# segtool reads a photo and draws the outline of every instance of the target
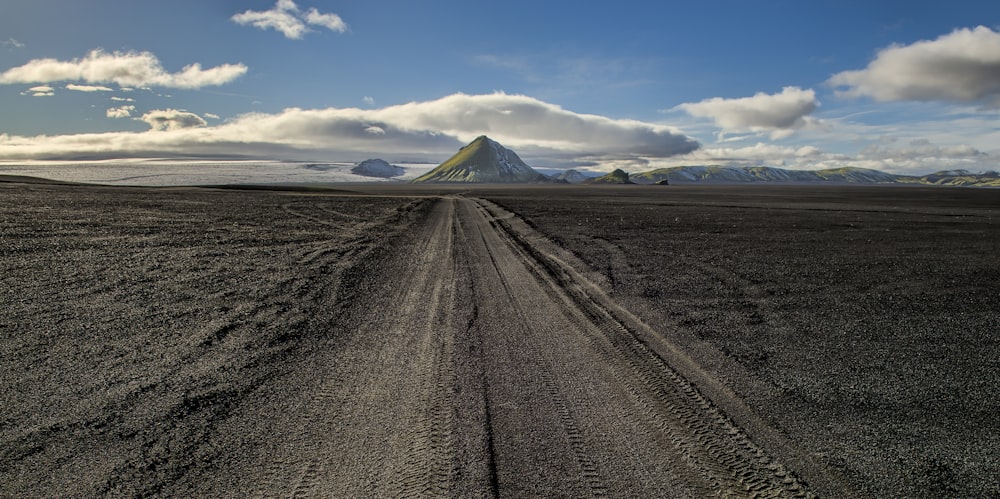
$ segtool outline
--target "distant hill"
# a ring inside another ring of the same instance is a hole
[[[620,169],[615,169],[614,171],[602,176],[586,180],[585,183],[590,184],[632,184],[636,182],[630,181],[630,175],[626,172]]]
[[[417,178],[412,182],[477,183],[523,183],[550,182],[550,178],[536,171],[526,164],[512,151],[483,135],[462,148],[453,156],[429,172]]]
[[[558,181],[563,181],[570,184],[578,184],[583,183],[592,178],[574,169],[569,169],[553,178]]]
[[[360,162],[350,170],[355,174],[369,177],[390,178],[404,174],[405,170],[401,167],[392,165],[381,159],[370,159]]]
[[[553,178],[570,183],[599,184],[712,184],[775,183],[792,184],[851,184],[866,185],[870,184],[887,185],[893,184],[1000,187],[1000,173],[993,171],[981,173],[973,173],[966,170],[949,170],[921,176],[896,175],[872,169],[847,167],[819,170],[789,170],[773,167],[744,167],[710,165],[706,166],[685,166],[665,168],[631,174],[618,169],[603,176],[594,178],[588,177],[574,170],[569,170]]]
[[[842,168],[811,171],[801,170],[788,170],[772,167],[699,166],[684,166],[665,168],[633,174],[631,178],[634,183],[651,184],[667,179],[670,184],[699,183],[713,183],[720,184],[765,182],[782,183],[811,183],[824,182],[858,184],[888,184],[900,182],[898,176],[875,170],[848,167]]]
[[[966,170],[951,170],[949,171],[942,171],[919,177],[916,177],[921,183],[933,185],[964,186],[979,186],[1000,187],[1000,173],[994,171],[990,171],[983,173],[972,173]]]

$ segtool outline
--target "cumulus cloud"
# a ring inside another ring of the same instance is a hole
[[[113,101],[120,102],[134,102],[135,100],[136,99],[130,98],[120,97],[116,96],[112,96],[110,99]]]
[[[672,127],[631,120],[616,120],[601,116],[575,113],[530,97],[496,93],[484,95],[457,94],[431,101],[417,102],[371,110],[355,108],[335,108],[308,110],[293,108],[275,114],[251,113],[209,128],[203,118],[193,113],[175,110],[152,111],[139,118],[152,126],[150,131],[34,137],[9,137],[0,143],[0,158],[54,158],[70,156],[97,156],[241,155],[272,159],[321,158],[352,161],[379,155],[404,156],[415,160],[442,161],[481,133],[517,150],[526,160],[557,157],[570,161],[583,161],[587,158],[661,158],[693,151],[700,145]]]
[[[221,117],[217,115],[212,113],[203,113],[203,115],[204,117],[216,120],[219,120],[220,118]]]
[[[900,101],[904,100],[929,101],[983,102],[992,106],[1000,106],[1000,34],[982,25],[973,29],[959,29],[933,40],[922,40],[909,45],[893,45],[881,50],[865,69],[840,72],[827,81],[842,95],[850,97],[870,97],[879,101]]]
[[[143,115],[139,120],[143,121],[150,125],[152,130],[157,131],[170,131],[207,126],[207,122],[201,117],[196,114],[181,110],[167,109],[163,110],[153,110]]]
[[[131,105],[125,105],[115,108],[111,108],[107,109],[106,114],[107,118],[113,118],[117,119],[131,117],[131,112],[135,110],[135,106]]]
[[[242,64],[225,64],[204,70],[199,63],[190,64],[177,73],[168,73],[154,54],[147,52],[108,53],[96,48],[82,58],[65,61],[53,59],[35,59],[21,66],[9,69],[0,75],[0,84],[33,83],[49,83],[61,81],[78,81],[90,84],[114,83],[122,87],[149,87],[196,88],[226,84],[245,74],[248,68]]]
[[[64,87],[69,90],[84,92],[96,92],[103,91],[101,92],[114,91],[111,88],[103,86],[82,85],[72,84],[68,84]]]
[[[233,15],[230,19],[240,25],[249,25],[264,30],[273,29],[282,33],[288,39],[300,39],[307,33],[312,31],[309,26],[325,28],[335,32],[344,33],[348,28],[347,24],[336,14],[330,13],[321,13],[315,8],[311,8],[303,13],[292,0],[278,0],[272,9],[265,11],[255,11],[249,10]]]
[[[364,96],[362,100],[368,105],[371,106],[375,104],[375,99],[372,97],[368,96]]]
[[[721,128],[728,131],[739,131],[770,132],[773,138],[782,138],[803,127],[811,122],[809,116],[820,104],[813,90],[789,86],[784,88],[780,93],[774,94],[758,93],[753,96],[733,99],[713,98],[694,103],[682,104],[676,107],[695,117],[710,118]]]

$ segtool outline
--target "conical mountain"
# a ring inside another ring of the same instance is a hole
[[[539,173],[526,164],[512,151],[483,135],[462,148],[453,156],[429,172],[417,178],[413,182],[485,183],[525,183],[546,181],[547,177]]]

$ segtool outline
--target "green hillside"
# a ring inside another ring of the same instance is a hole
[[[453,183],[521,183],[547,181],[547,177],[537,172],[525,163],[512,151],[483,135],[462,148],[453,156],[429,172],[412,181],[419,183],[430,182]]]

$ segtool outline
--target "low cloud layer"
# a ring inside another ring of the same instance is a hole
[[[122,87],[163,87],[191,89],[226,84],[245,74],[248,68],[242,64],[225,64],[204,70],[199,63],[190,64],[174,74],[166,71],[156,56],[149,52],[118,52],[108,53],[96,48],[81,59],[62,61],[48,58],[32,60],[21,66],[12,68],[0,74],[0,84],[25,84],[76,81],[92,85],[80,85],[70,89],[96,88],[92,84],[116,84]]]
[[[934,144],[927,140],[915,140],[903,145],[871,144],[855,154],[832,153],[813,146],[801,146],[789,147],[766,143],[759,143],[743,147],[706,147],[685,156],[657,162],[658,167],[688,165],[764,166],[809,170],[849,167],[873,169],[896,174],[923,174],[943,170],[964,169],[977,172],[997,169],[997,157],[964,144],[946,146]]]
[[[694,103],[682,104],[676,107],[695,117],[711,118],[717,126],[727,131],[740,131],[771,132],[774,138],[786,136],[792,131],[804,127],[808,122],[808,117],[820,104],[811,88],[804,90],[797,87],[785,87],[781,93],[774,94],[758,93],[751,97],[731,99],[713,98]]]
[[[893,45],[880,51],[875,58],[865,69],[840,72],[827,81],[842,95],[852,97],[869,97],[879,101],[935,101],[982,102],[993,107],[1000,107],[1000,33],[983,26],[972,29],[960,29],[936,39],[919,41],[909,45]]]
[[[354,162],[374,157],[433,163],[443,161],[479,134],[486,134],[517,151],[532,166],[607,171],[617,166],[635,172],[669,166],[694,165],[773,166],[795,169],[862,167],[897,173],[921,174],[944,169],[995,170],[997,153],[958,141],[938,143],[919,138],[907,140],[878,140],[874,135],[869,145],[849,154],[828,151],[814,145],[785,146],[762,142],[741,147],[718,146],[701,148],[697,142],[668,126],[575,113],[530,97],[498,93],[483,95],[456,94],[432,101],[417,102],[371,110],[355,108],[289,109],[273,114],[247,114],[210,127],[203,115],[176,109],[152,110],[137,118],[131,105],[108,109],[108,117],[129,118],[147,123],[151,129],[144,132],[119,132],[27,137],[0,134],[0,160],[147,157],[223,157],[256,159]]]
[[[255,11],[249,10],[233,15],[230,19],[240,25],[249,25],[262,30],[273,29],[282,33],[287,39],[300,39],[307,33],[311,32],[310,26],[325,28],[331,31],[342,33],[348,29],[347,24],[335,13],[321,13],[315,7],[303,12],[292,0],[279,0],[272,9],[265,11]]]
[[[640,156],[665,157],[689,152],[699,148],[699,143],[672,127],[631,120],[618,120],[596,115],[575,113],[528,96],[495,93],[483,95],[456,94],[436,100],[389,107],[372,112],[371,116],[378,122],[385,121],[390,128],[433,131],[453,136],[467,143],[481,133],[512,147],[532,147],[574,152],[628,154]]]
[[[432,101],[417,102],[378,109],[338,108],[308,110],[292,108],[276,114],[248,114],[216,126],[208,126],[205,120],[195,113],[175,110],[150,111],[140,118],[152,128],[147,132],[124,132],[32,137],[3,136],[0,140],[0,159],[17,159],[73,157],[203,155],[250,156],[269,159],[315,159],[355,161],[379,155],[418,160],[441,161],[481,133],[517,150],[522,156],[539,158],[558,157],[570,162],[588,157],[600,157],[625,159],[639,157],[663,158],[695,151],[700,144],[671,127],[632,120],[616,120],[601,116],[575,113],[530,97],[496,93],[483,95],[456,94]]]

